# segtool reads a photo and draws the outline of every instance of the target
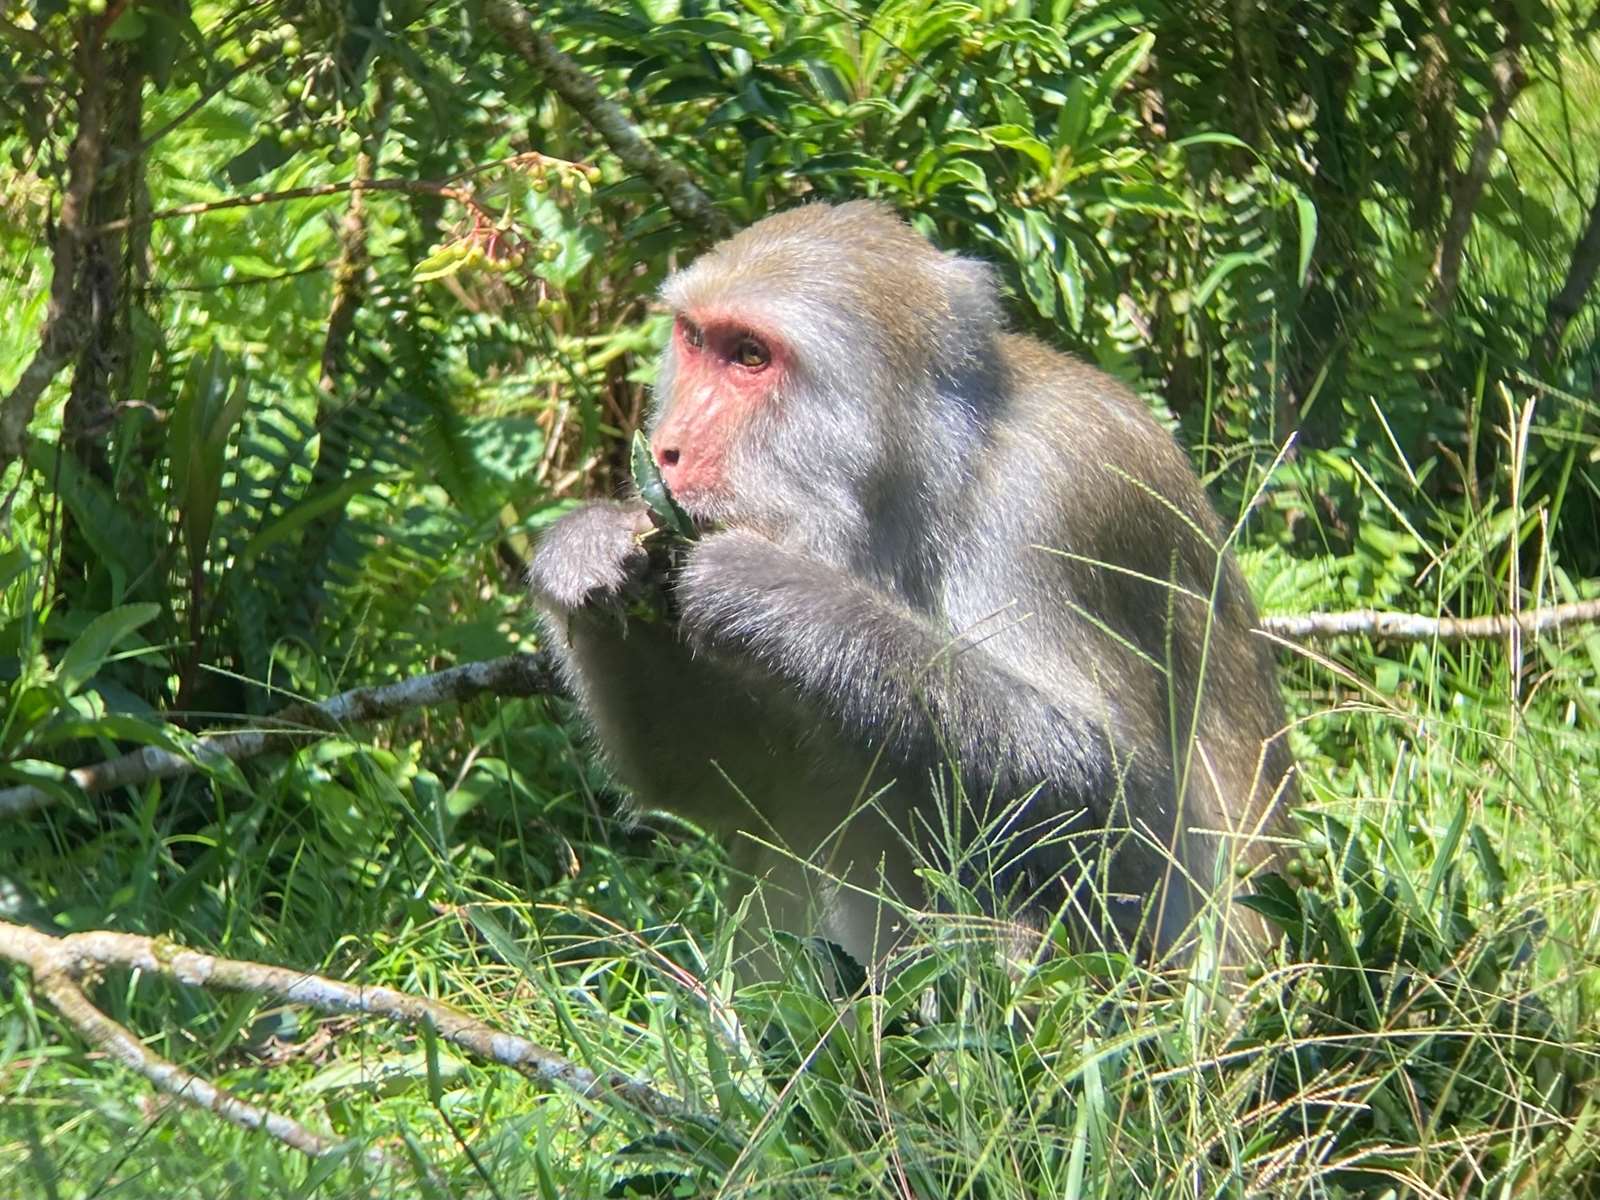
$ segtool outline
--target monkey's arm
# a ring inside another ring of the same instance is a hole
[[[965,644],[907,607],[827,565],[799,556],[752,532],[730,531],[706,537],[693,551],[677,586],[684,628],[692,644],[748,662],[779,679],[866,744],[881,747],[895,760],[925,768],[956,763],[969,784],[1007,800],[1043,784],[1061,805],[1103,815],[1123,773],[1148,769],[1148,764],[1117,763],[1105,729],[1115,713],[1093,711],[1088,697],[1078,706],[1050,696],[997,661],[980,646]]]

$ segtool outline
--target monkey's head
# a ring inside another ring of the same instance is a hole
[[[821,513],[850,514],[857,529],[885,487],[905,492],[907,463],[922,472],[958,450],[949,445],[923,446],[924,429],[974,433],[984,421],[971,397],[993,391],[973,386],[973,376],[991,369],[998,320],[995,289],[987,266],[943,254],[884,206],[860,200],[835,207],[817,203],[769,217],[719,245],[667,281],[662,293],[676,320],[660,369],[651,424],[652,451],[675,498],[698,520],[748,524],[776,535]],[[919,410],[948,405],[949,413]]]

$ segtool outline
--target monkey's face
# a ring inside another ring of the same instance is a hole
[[[691,516],[704,520],[724,518],[737,496],[737,459],[742,448],[770,416],[790,368],[790,352],[783,340],[770,331],[753,327],[750,321],[711,313],[678,313],[657,386],[658,413],[651,440],[653,455],[672,494]]]

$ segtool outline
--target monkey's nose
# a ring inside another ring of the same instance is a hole
[[[674,467],[679,463],[680,453],[677,448],[661,448],[656,451],[656,457],[658,465],[663,468]]]

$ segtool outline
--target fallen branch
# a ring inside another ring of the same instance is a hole
[[[720,238],[733,232],[732,223],[701,190],[684,167],[663,155],[616,102],[603,95],[595,83],[572,58],[561,51],[550,37],[533,29],[525,9],[509,0],[489,0],[484,9],[487,21],[521,59],[544,77],[544,81],[594,128],[627,169],[651,182],[680,221]]]
[[[390,717],[412,709],[489,694],[527,697],[561,691],[552,664],[539,654],[515,654],[497,659],[464,665],[386,685],[353,689],[321,702],[291,704],[266,721],[266,727],[201,737],[184,754],[149,746],[100,763],[63,772],[61,780],[88,794],[180,775],[225,761],[240,761],[299,739],[337,732],[350,725]],[[34,784],[0,789],[0,819],[20,815],[56,801],[58,793]]]
[[[311,1131],[289,1117],[259,1107],[154,1053],[124,1026],[105,1015],[86,995],[82,982],[111,967],[132,969],[186,986],[254,993],[329,1014],[382,1017],[407,1027],[430,1027],[441,1039],[484,1061],[507,1066],[534,1080],[571,1089],[586,1098],[616,1101],[650,1116],[694,1120],[696,1115],[680,1102],[620,1073],[592,1071],[521,1037],[502,1032],[443,1003],[384,987],[352,984],[289,968],[212,956],[149,937],[99,930],[58,937],[0,920],[0,959],[28,967],[36,987],[87,1042],[148,1079],[159,1090],[246,1129],[262,1131],[301,1153],[320,1158],[339,1149],[338,1142]],[[369,1157],[384,1162],[381,1151],[369,1150]]]
[[[1417,614],[1368,610],[1288,616],[1267,617],[1260,622],[1264,631],[1293,640],[1317,640],[1349,635],[1360,635],[1395,641],[1445,641],[1488,640],[1508,637],[1514,628],[1527,636],[1573,624],[1600,621],[1600,598],[1539,608],[1515,614],[1499,614],[1469,618],[1430,617]]]

